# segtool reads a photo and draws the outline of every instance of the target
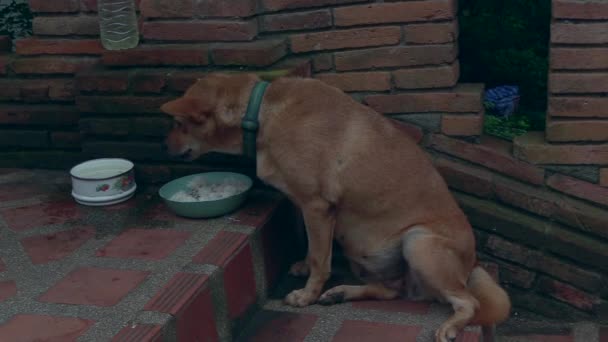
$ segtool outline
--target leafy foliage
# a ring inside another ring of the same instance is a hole
[[[32,32],[32,14],[27,3],[18,3],[14,0],[10,4],[0,9],[0,35],[7,35],[14,39],[30,35]]]
[[[523,134],[530,130],[530,120],[527,116],[523,115],[512,116],[507,118],[501,118],[501,117],[486,115],[484,123],[484,129],[485,133],[499,137],[504,139],[511,140],[515,137]]]
[[[529,117],[530,129],[539,130],[544,129],[544,112],[546,108],[546,100],[551,7],[551,0],[460,0],[459,5],[461,79],[466,82],[483,82],[489,87],[500,85],[519,85],[521,93],[521,112]]]

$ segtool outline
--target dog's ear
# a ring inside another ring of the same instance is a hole
[[[202,124],[207,118],[211,114],[211,110],[205,106],[203,102],[196,98],[192,97],[182,97],[175,100],[168,102],[161,106],[161,111],[173,117],[181,117],[198,124]]]

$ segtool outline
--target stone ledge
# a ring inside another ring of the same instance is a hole
[[[542,132],[530,132],[514,139],[513,153],[518,158],[536,164],[573,165],[597,165],[608,164],[608,143],[588,144],[551,144],[545,141],[544,136]]]

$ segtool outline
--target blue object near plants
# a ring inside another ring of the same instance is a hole
[[[519,87],[517,86],[500,86],[498,87],[492,88],[486,91],[484,95],[484,105],[490,114],[502,117],[508,117],[515,113],[518,107],[520,98]]]

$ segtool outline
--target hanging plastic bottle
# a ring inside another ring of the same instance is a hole
[[[100,27],[101,40],[104,47],[109,50],[120,50],[133,48],[137,46],[139,42],[139,34],[136,8],[133,0],[98,0],[98,11]]]

